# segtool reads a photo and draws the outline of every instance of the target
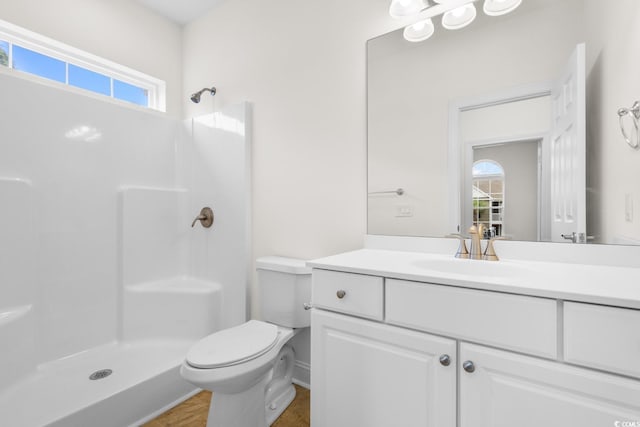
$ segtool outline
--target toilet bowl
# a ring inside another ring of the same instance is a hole
[[[310,322],[309,315],[303,308],[303,302],[310,301],[310,271],[301,260],[278,257],[265,257],[257,260],[258,282],[263,294],[268,294],[268,298],[262,298],[263,317],[268,321],[251,320],[243,324],[217,332],[202,339],[189,350],[180,370],[181,377],[199,387],[213,392],[207,423],[207,427],[266,427],[271,425],[296,396],[292,382],[295,354],[288,342],[304,327],[308,327]]]

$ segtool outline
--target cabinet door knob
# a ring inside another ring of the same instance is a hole
[[[443,366],[449,366],[451,362],[451,359],[449,355],[445,354],[444,354],[440,356],[439,361]]]
[[[469,373],[473,373],[475,370],[475,366],[473,362],[471,361],[465,361],[462,366],[465,371]]]
[[[338,290],[336,293],[336,296],[340,299],[344,298],[346,294],[346,291],[342,290]]]

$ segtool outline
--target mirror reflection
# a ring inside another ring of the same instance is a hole
[[[640,81],[632,70],[640,64],[634,53],[640,45],[640,33],[635,24],[640,21],[640,4],[631,0],[604,3],[593,0],[525,0],[515,12],[499,17],[478,16],[472,25],[457,31],[446,30],[435,20],[436,32],[426,41],[414,44],[403,39],[402,29],[368,41],[368,233],[373,234],[426,236],[441,236],[466,230],[471,223],[483,222],[490,232],[513,239],[584,243],[588,242],[640,244],[640,219],[633,216],[633,206],[640,197],[640,152],[626,143],[620,129],[618,110],[640,98]],[[580,63],[579,50],[583,43],[582,71],[568,72],[571,61]],[[577,107],[574,120],[563,113]],[[568,77],[577,78],[577,82],[567,84]]]

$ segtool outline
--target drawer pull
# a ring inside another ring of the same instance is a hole
[[[451,359],[449,355],[445,354],[444,354],[440,356],[439,361],[443,366],[449,366],[451,362]]]
[[[345,297],[346,293],[347,292],[343,290],[339,290],[336,292],[336,296],[340,299],[343,299]]]
[[[471,373],[473,373],[475,370],[475,366],[473,362],[471,361],[465,361],[463,364],[463,368],[466,372]]]

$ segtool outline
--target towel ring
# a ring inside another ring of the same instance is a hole
[[[618,111],[619,121],[622,134],[624,138],[627,143],[631,148],[636,149],[640,146],[640,134],[639,130],[640,108],[640,102],[636,101],[630,109],[624,108],[620,108]],[[630,116],[632,120],[633,126],[631,130],[631,136],[627,131],[625,127],[624,120],[624,116]]]

